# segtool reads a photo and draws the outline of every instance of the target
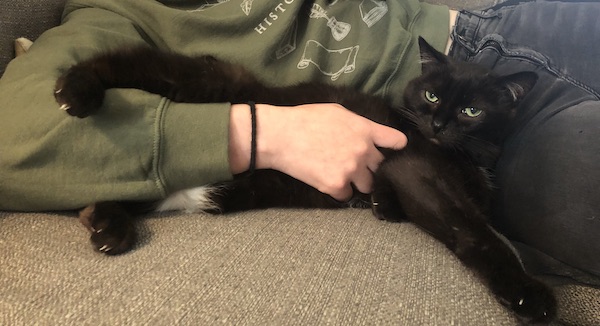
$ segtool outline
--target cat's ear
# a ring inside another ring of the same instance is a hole
[[[442,53],[438,51],[434,48],[423,38],[419,35],[419,43],[421,62],[423,68],[430,64],[445,64],[448,62],[448,58]]]
[[[510,75],[500,77],[500,82],[504,88],[508,90],[514,102],[517,103],[522,100],[525,96],[534,86],[537,81],[538,77],[537,73],[531,72],[521,72]]]

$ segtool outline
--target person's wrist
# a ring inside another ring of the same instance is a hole
[[[237,174],[247,171],[250,166],[252,147],[252,120],[251,116],[250,105],[246,104],[232,104],[230,113],[229,148],[230,169],[233,174]],[[282,111],[278,107],[266,104],[255,104],[256,110],[256,142],[255,165],[255,169],[262,169],[273,168],[271,161],[276,155],[279,149],[275,147],[277,143],[278,132],[276,130],[279,125],[283,122],[282,117],[276,116]]]
[[[242,173],[248,169],[250,163],[252,135],[251,118],[250,109],[248,104],[233,104],[230,109],[229,138],[229,146],[228,150],[229,154],[229,159],[230,171],[234,174]]]
[[[274,147],[277,143],[278,138],[282,136],[277,130],[285,121],[283,117],[278,116],[278,113],[281,112],[280,108],[276,106],[265,104],[256,104],[256,169],[267,169],[274,168],[273,164],[273,158],[276,157],[280,150],[286,150]]]

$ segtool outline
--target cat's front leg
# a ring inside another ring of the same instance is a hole
[[[88,206],[80,211],[79,216],[80,222],[90,231],[91,235],[90,239],[95,249],[98,251],[108,255],[115,255],[123,253],[131,249],[135,243],[136,237],[134,221],[132,217],[120,203],[116,202],[100,202]]]
[[[394,187],[384,174],[380,173],[374,173],[374,188],[371,197],[371,206],[372,212],[378,219],[393,222],[397,222],[406,221],[406,216],[396,196],[396,193]]]
[[[486,205],[476,198],[468,195],[476,189],[488,189],[483,185],[473,190],[475,186],[464,181],[480,171],[476,168],[469,168],[469,165],[462,165],[461,169],[451,169],[452,166],[461,166],[443,156],[434,157],[439,164],[433,165],[431,153],[423,155],[423,146],[416,150],[414,146],[390,157],[381,164],[376,174],[375,198],[381,207],[381,189],[390,203],[398,202],[398,208],[403,210],[408,220],[428,232],[441,242],[457,256],[463,264],[476,273],[496,296],[500,302],[510,308],[522,320],[527,323],[549,323],[556,315],[556,302],[551,289],[525,272],[518,258],[509,245],[487,225],[484,213]],[[387,210],[382,211],[384,218],[394,220],[395,214],[393,206],[388,206]]]
[[[498,298],[500,302],[508,307],[516,313],[524,323],[549,323],[556,315],[556,301],[551,288],[526,273],[518,257],[505,239],[480,219],[476,220],[465,218],[468,214],[460,214],[451,214],[448,220],[452,226],[455,241],[449,247],[463,263],[479,274],[486,282],[491,290]]]

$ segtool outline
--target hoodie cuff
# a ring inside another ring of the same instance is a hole
[[[199,104],[179,103],[163,98],[157,112],[154,153],[154,163],[157,185],[165,196],[175,191],[188,188],[196,187],[206,184],[226,180],[232,177],[229,166],[228,157],[228,145],[230,112],[231,104],[227,103],[207,104]]]

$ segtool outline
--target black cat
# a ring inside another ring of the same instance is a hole
[[[148,209],[185,209],[220,213],[270,207],[306,207],[335,208],[372,205],[373,213],[380,218],[393,221],[407,220],[421,227],[447,246],[467,266],[476,272],[503,304],[509,307],[527,322],[549,322],[555,315],[555,299],[549,288],[526,274],[518,258],[508,244],[487,224],[492,188],[488,171],[494,164],[509,123],[516,113],[517,105],[537,81],[537,76],[529,71],[502,77],[474,64],[454,61],[437,51],[420,38],[422,75],[410,82],[404,93],[405,107],[392,108],[383,100],[348,89],[313,83],[284,87],[267,87],[242,67],[221,61],[209,56],[189,57],[149,48],[138,48],[103,54],[73,66],[57,81],[55,95],[58,102],[70,115],[82,118],[94,113],[102,105],[105,88],[137,88],[162,95],[175,101],[197,103],[221,102],[244,103],[249,101],[277,105],[295,105],[309,103],[336,102],[354,112],[377,122],[402,130],[409,136],[408,146],[400,151],[384,150],[385,159],[375,174],[374,191],[369,201],[358,195],[349,203],[342,203],[291,177],[273,170],[260,170],[236,176],[234,180],[182,191],[157,204],[114,202],[96,203],[82,210],[79,217],[92,233],[92,241],[97,249],[108,254],[116,254],[129,250],[135,240],[132,216]]]

